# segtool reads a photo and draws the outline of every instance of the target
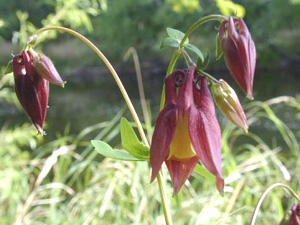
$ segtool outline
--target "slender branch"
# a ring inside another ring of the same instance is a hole
[[[294,192],[294,190],[287,185],[282,183],[276,183],[270,186],[264,191],[259,200],[252,215],[252,216],[251,220],[250,225],[254,225],[259,211],[260,207],[263,202],[264,199],[270,191],[276,187],[282,187],[288,190],[293,197],[300,203],[300,199],[298,195]]]
[[[157,179],[160,191],[161,198],[162,202],[162,205],[165,206],[163,209],[165,217],[166,225],[172,225],[172,218],[171,213],[169,209],[169,207],[167,195],[165,186],[162,177],[161,173],[158,173]]]
[[[197,72],[204,76],[209,80],[212,82],[216,83],[220,82],[218,80],[211,75],[199,69],[197,69]]]
[[[227,18],[226,16],[220,15],[210,15],[205,17],[204,17],[195,22],[188,30],[185,34],[181,41],[180,46],[180,48],[184,47],[184,44],[187,39],[196,28],[202,24],[207,22],[210,21],[215,20],[219,21],[226,20]]]

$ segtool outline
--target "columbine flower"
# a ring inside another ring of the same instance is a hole
[[[33,58],[29,51],[22,51],[22,55],[16,55],[13,59],[13,65],[15,84],[15,91],[18,98],[23,108],[30,119],[41,135],[43,132],[43,124],[46,116],[48,100],[49,92],[49,82],[38,75],[34,67],[33,62]]]
[[[253,99],[253,86],[254,74],[256,62],[256,50],[255,45],[253,41],[246,25],[241,18],[235,19],[233,17],[229,17],[228,22],[227,20],[223,21],[219,29],[219,35],[221,43],[222,49],[224,53],[226,63],[231,73],[237,82],[246,94],[249,99]]]
[[[150,149],[150,161],[152,168],[152,174],[151,181],[153,181],[157,175],[163,162],[165,162],[170,173],[175,194],[177,194],[181,187],[189,177],[200,158],[204,166],[212,173],[216,176],[216,184],[219,191],[222,192],[224,184],[221,167],[221,135],[220,128],[215,113],[214,104],[208,88],[206,78],[199,76],[195,73],[195,68],[191,68],[187,70],[177,70],[165,79],[165,104],[157,119]]]
[[[60,76],[52,62],[48,57],[43,54],[41,54],[39,53],[36,57],[32,58],[34,59],[33,61],[36,72],[42,77],[50,82],[50,83],[64,87],[65,82],[62,80]]]
[[[216,104],[223,114],[233,123],[239,126],[245,130],[246,131],[248,130],[247,121],[244,111],[238,98],[235,92],[225,81],[221,79],[218,83],[214,83],[212,86],[211,91],[212,89],[212,94]]]
[[[292,213],[290,218],[289,225],[300,225],[300,204],[297,204],[293,205],[292,209]]]

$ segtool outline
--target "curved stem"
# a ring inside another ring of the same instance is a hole
[[[117,84],[126,103],[135,122],[137,126],[137,128],[144,144],[149,147],[149,144],[145,134],[138,116],[132,103],[128,95],[126,90],[123,85],[118,75],[113,67],[101,51],[90,41],[85,37],[79,33],[71,29],[63,27],[57,26],[50,26],[39,29],[32,35],[36,35],[42,32],[49,30],[57,30],[66,32],[78,38],[88,45],[99,57],[104,63],[107,67],[111,73]],[[170,211],[169,207],[167,203],[166,193],[164,185],[162,183],[161,174],[158,174],[158,178],[159,188],[162,198],[162,203],[166,224],[167,225],[172,225],[172,220]]]
[[[276,187],[282,187],[288,190],[293,197],[300,203],[300,199],[298,195],[294,192],[294,190],[287,185],[282,183],[276,183],[270,186],[264,191],[259,200],[252,215],[252,216],[251,220],[250,225],[254,225],[259,211],[261,205],[264,199],[269,192]]]
[[[184,45],[184,44],[187,39],[196,28],[202,24],[209,21],[216,20],[220,21],[228,19],[226,18],[228,17],[221,15],[211,15],[204,17],[195,22],[188,30],[185,34],[181,41],[180,46],[181,49]]]
[[[85,37],[79,33],[71,29],[63,27],[57,26],[50,26],[39,29],[36,33],[35,31],[34,35],[36,35],[44,31],[51,30],[57,30],[64,31],[78,38],[84,42],[97,54],[107,67],[111,73],[117,84],[131,113],[134,120],[137,126],[137,128],[139,132],[144,143],[149,146],[149,144],[146,137],[139,119],[132,103],[120,79],[112,65],[110,63],[101,51],[90,41]]]

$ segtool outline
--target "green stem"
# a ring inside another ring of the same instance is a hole
[[[298,195],[296,194],[294,190],[287,185],[282,183],[276,183],[270,186],[264,191],[259,200],[252,215],[252,216],[251,220],[250,225],[255,225],[255,223],[260,207],[263,202],[264,199],[270,191],[276,187],[282,187],[288,190],[293,197],[300,203],[300,199]]]
[[[211,75],[199,69],[197,69],[197,72],[204,76],[209,80],[212,82],[216,83],[220,82],[218,80]]]
[[[185,34],[181,41],[180,46],[180,48],[183,48],[184,46],[184,44],[187,39],[196,28],[202,24],[207,22],[210,21],[215,20],[219,21],[226,20],[227,18],[226,16],[218,15],[211,15],[204,17],[195,22],[188,30]]]
[[[50,26],[39,29],[32,35],[36,35],[42,32],[49,30],[57,30],[66,32],[78,38],[88,45],[99,57],[104,63],[107,67],[111,73],[116,82],[125,101],[136,124],[140,135],[145,145],[149,147],[149,144],[145,134],[138,116],[125,88],[122,83],[118,75],[113,67],[101,51],[90,41],[85,37],[79,33],[71,29],[63,27],[57,26]],[[165,188],[162,184],[161,174],[158,174],[158,178],[159,188],[162,198],[162,203],[166,224],[167,225],[172,225],[172,220],[170,210],[168,204],[167,205],[167,200]]]
[[[164,212],[166,225],[171,225],[173,224],[172,221],[171,213],[169,209],[168,200],[166,190],[162,177],[161,173],[158,173],[157,179],[160,191],[161,198]]]

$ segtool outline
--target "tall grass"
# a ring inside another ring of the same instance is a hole
[[[57,135],[57,139],[45,144],[32,128],[26,124],[20,127],[10,128],[3,126],[0,132],[0,138],[1,142],[0,151],[1,162],[0,167],[0,224],[63,224],[67,225],[92,224],[150,224],[164,224],[164,220],[157,185],[149,183],[150,168],[146,163],[121,162],[103,158],[96,153],[90,144],[90,139],[97,139],[112,143],[119,141],[119,120],[125,111],[121,110],[112,120],[94,125],[83,130],[78,135],[70,134],[67,127],[65,133]],[[177,225],[198,224],[249,224],[251,215],[259,196],[270,184],[278,182],[288,183],[296,192],[300,193],[299,154],[299,133],[289,127],[299,127],[299,113],[300,103],[295,98],[282,96],[265,102],[257,101],[247,105],[247,115],[250,125],[250,130],[248,134],[224,120],[222,132],[223,169],[226,183],[224,198],[220,196],[215,189],[213,181],[206,179],[195,173],[177,196],[171,197],[172,213]],[[285,212],[295,201],[284,191],[279,189],[273,191],[263,204],[256,224],[278,224]],[[290,112],[287,123],[292,121],[292,125],[285,123],[284,118],[280,118],[274,110],[279,108],[285,113]],[[164,166],[163,171],[167,184],[168,195],[172,196],[172,189],[168,173]],[[272,136],[266,140],[262,137],[265,132]],[[256,128],[260,130],[260,135],[255,133]],[[116,144],[116,148],[121,148],[120,144]]]

